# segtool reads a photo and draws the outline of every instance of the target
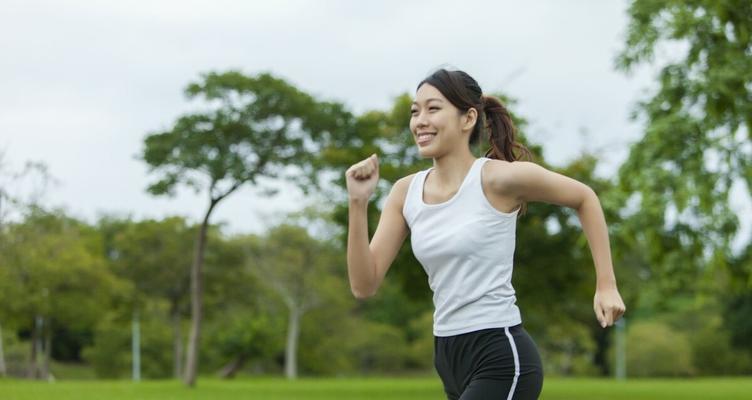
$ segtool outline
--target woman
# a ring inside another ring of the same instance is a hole
[[[366,209],[379,177],[378,157],[374,155],[350,167],[345,173],[349,197],[348,270],[352,293],[359,298],[374,296],[409,231],[414,254],[428,274],[429,284],[434,293],[434,363],[449,399],[536,399],[541,392],[543,378],[541,362],[535,344],[524,329],[511,282],[516,220],[527,202],[540,201],[576,209],[593,256],[597,277],[594,305],[595,314],[602,327],[611,326],[626,310],[618,291],[612,265],[607,228],[597,195],[585,184],[545,169],[531,162],[517,160],[517,153],[530,153],[515,141],[515,129],[507,110],[497,98],[483,95],[476,81],[466,73],[441,69],[419,83],[411,110],[410,129],[423,158],[433,158],[433,167],[399,179],[391,189],[372,240],[368,241]],[[491,146],[485,157],[476,159],[470,149],[487,131]]]

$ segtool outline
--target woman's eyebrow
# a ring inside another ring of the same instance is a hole
[[[443,100],[439,98],[430,98],[425,101],[427,103],[431,101],[436,101],[443,102]],[[412,105],[413,104],[418,104],[417,101],[413,101]]]

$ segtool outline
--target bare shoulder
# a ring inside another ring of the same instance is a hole
[[[565,206],[576,209],[592,191],[587,185],[537,164],[529,161],[518,161],[510,162],[493,160],[489,163],[488,176],[488,184],[493,192],[504,195],[527,202],[538,201]]]
[[[395,200],[401,205],[403,204],[407,194],[407,192],[412,181],[416,174],[417,173],[413,173],[397,180],[392,187],[389,197],[394,197],[394,201]]]
[[[527,161],[515,161],[511,162],[503,160],[492,159],[485,164],[483,168],[484,182],[488,182],[489,186],[495,189],[501,189],[509,187],[524,181],[532,176],[543,173],[547,170],[535,163]]]
[[[501,195],[508,194],[511,188],[520,181],[521,178],[526,174],[528,170],[537,166],[536,164],[524,161],[515,161],[511,162],[503,160],[491,159],[483,165],[482,175],[484,187],[488,188],[495,194]]]
[[[402,222],[400,226],[405,227],[406,223],[404,219],[403,210],[407,195],[408,190],[415,174],[411,174],[397,180],[393,185],[387,197],[381,217],[386,225],[392,224],[394,226],[399,219]],[[382,224],[380,220],[379,228]],[[377,232],[379,229],[377,226]]]

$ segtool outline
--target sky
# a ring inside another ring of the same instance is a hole
[[[169,128],[179,115],[191,110],[182,90],[206,72],[236,69],[248,74],[270,72],[322,100],[340,101],[356,112],[390,107],[395,96],[405,92],[414,93],[417,82],[442,65],[461,69],[474,76],[485,92],[502,92],[518,100],[513,110],[530,121],[526,131],[531,141],[543,144],[546,160],[560,166],[585,151],[597,151],[604,156],[597,173],[602,176],[613,175],[627,154],[629,145],[641,137],[641,125],[628,119],[632,108],[654,88],[655,68],[645,66],[628,75],[614,69],[614,58],[622,47],[627,24],[626,1],[391,1],[368,2],[352,1],[33,1],[0,0],[0,148],[6,168],[20,169],[25,161],[43,161],[58,183],[44,193],[44,203],[64,207],[73,215],[91,221],[103,213],[127,214],[139,219],[183,215],[197,221],[207,206],[206,195],[180,190],[175,198],[155,197],[144,191],[155,178],[139,158],[146,134]],[[282,194],[272,199],[257,196],[250,187],[239,191],[220,204],[211,222],[223,223],[229,232],[261,232],[280,215],[299,209],[305,200],[296,189],[279,182]],[[751,232],[752,203],[736,189],[732,206],[741,216],[740,244]]]

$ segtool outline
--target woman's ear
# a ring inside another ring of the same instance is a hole
[[[478,114],[477,110],[472,106],[463,116],[463,125],[462,129],[465,130],[472,131],[474,126],[478,119]]]

